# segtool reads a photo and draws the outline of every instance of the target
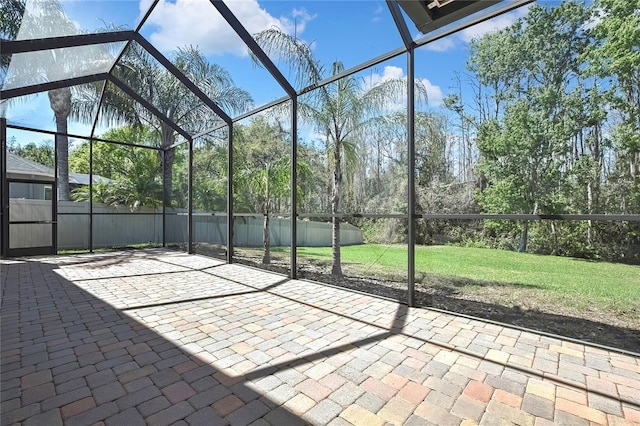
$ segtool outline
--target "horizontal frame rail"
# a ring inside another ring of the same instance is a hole
[[[97,33],[72,35],[55,37],[7,41],[3,41],[3,54],[16,54],[55,49],[78,47],[100,44],[119,42],[126,42],[134,37],[135,32],[130,30],[125,31],[117,31]]]
[[[83,136],[71,133],[67,133],[68,137],[76,139],[82,139],[88,141],[110,143],[125,146],[144,148],[161,151],[162,148],[154,146],[143,145],[111,140],[97,137]],[[55,132],[57,131],[50,130],[27,127],[8,123],[6,127],[8,129],[12,129],[37,133],[41,133],[50,135],[54,136],[59,133]]]
[[[611,222],[612,221],[640,221],[640,214],[423,214],[416,217],[429,220],[503,220],[520,221],[525,220],[529,221],[548,220],[579,221],[591,220]]]
[[[58,222],[54,220],[43,220],[39,221],[9,221],[9,225],[10,225],[17,224],[15,225],[22,224],[57,224]]]
[[[161,212],[156,213],[146,212],[118,212],[114,213],[108,212],[95,212],[95,211],[91,213],[89,212],[58,212],[58,216],[147,216],[154,215],[161,216],[164,214]],[[166,214],[169,215],[169,213]]]

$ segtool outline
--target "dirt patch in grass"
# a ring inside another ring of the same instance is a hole
[[[581,340],[587,342],[640,353],[640,311],[618,312],[587,303],[577,303],[574,299],[566,300],[534,287],[441,276],[418,274],[415,287],[415,298],[417,306],[438,308],[444,310]],[[406,277],[382,274],[378,271],[369,271],[366,276],[354,266],[343,265],[343,277],[335,277],[330,274],[331,266],[329,262],[305,258],[305,263],[298,268],[298,278],[326,283],[404,302],[407,300]],[[239,263],[288,275],[289,258],[279,254],[272,255],[272,264],[263,265],[260,251],[237,249],[233,260]]]

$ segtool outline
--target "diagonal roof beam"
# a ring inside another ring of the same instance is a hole
[[[188,140],[191,140],[191,135],[179,126],[178,125],[150,103],[139,95],[127,85],[116,77],[112,75],[108,75],[107,80],[114,84],[129,96],[135,100],[169,126]]]
[[[442,29],[438,30],[412,42],[412,47],[417,48],[445,37],[479,23],[516,9],[522,6],[535,1],[536,0],[509,0],[502,5],[488,10],[469,20],[464,20],[458,21]],[[303,88],[298,91],[298,95],[302,95],[313,90],[336,81],[340,79],[354,74],[365,69],[376,65],[405,53],[409,51],[409,48],[403,46],[355,66],[340,73],[326,78],[325,79],[310,86]]]
[[[179,126],[160,111],[139,95],[132,89],[120,80],[110,74],[104,73],[45,83],[13,89],[4,90],[0,91],[0,99],[8,99],[20,96],[24,96],[56,89],[105,80],[113,83],[129,96],[135,100],[168,125],[188,140],[191,139],[191,135]]]
[[[138,43],[151,55],[182,83],[194,94],[228,124],[232,122],[231,117],[227,114],[209,97],[189,79],[172,63],[159,51],[145,39],[142,35],[135,33],[134,40]]]
[[[359,72],[406,53],[407,52],[407,48],[403,46],[390,51],[377,57],[362,63],[337,74],[332,75],[318,82],[304,88],[299,91],[297,95],[301,95],[331,83]]]
[[[135,31],[137,33],[139,32],[155,8],[159,1],[160,0],[153,0],[152,4],[147,11],[138,24]],[[125,53],[133,41],[133,37],[128,40],[126,44],[121,50],[119,54],[109,70],[109,74],[112,74],[117,64]],[[99,111],[103,103],[106,90],[106,83],[102,89],[99,100],[98,105],[98,111]],[[98,124],[99,114],[96,114],[94,121],[92,125],[91,136],[93,138],[96,128]]]
[[[139,33],[142,28],[151,14],[152,14],[156,7],[159,2],[159,0],[153,0],[152,4],[147,8],[147,11],[138,24],[135,31],[137,33]]]
[[[108,77],[108,73],[99,73],[90,75],[55,81],[53,82],[48,82],[27,86],[12,89],[8,89],[0,91],[0,99],[9,99],[21,96],[25,96],[48,91],[82,84],[91,83],[98,81],[106,80]]]
[[[251,51],[290,97],[293,98],[297,96],[296,91],[284,76],[245,28],[222,0],[210,0],[213,5]]]
[[[405,20],[401,13],[400,8],[396,0],[386,0],[387,5],[394,20],[396,26],[400,34],[406,49],[410,49],[412,45],[414,45],[413,39],[410,33]]]
[[[116,31],[114,32],[96,33],[34,39],[7,41],[2,40],[2,54],[13,54],[55,49],[119,42],[131,40],[134,36],[134,31]]]
[[[192,82],[179,70],[160,52],[148,42],[145,38],[135,31],[118,31],[102,33],[44,38],[40,39],[11,41],[2,41],[2,54],[8,54],[23,53],[43,50],[83,46],[108,43],[128,41],[134,40],[138,43],[152,56],[188,88],[205,104],[227,123],[231,123],[231,118],[210,98]],[[31,93],[48,90],[48,89],[43,90],[37,90]],[[10,93],[7,90],[7,99]],[[19,95],[14,95],[10,97],[21,96]],[[56,86],[55,88],[64,86]]]

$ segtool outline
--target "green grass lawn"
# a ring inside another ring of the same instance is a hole
[[[438,278],[453,277],[461,279],[465,291],[479,292],[488,285],[508,287],[512,291],[527,289],[533,290],[575,306],[583,306],[594,303],[604,308],[610,308],[618,312],[630,312],[635,316],[640,315],[640,266],[634,266],[602,262],[594,262],[581,259],[520,253],[501,250],[447,246],[416,246],[416,277],[427,283],[438,283]],[[343,265],[346,271],[357,274],[372,274],[406,276],[407,254],[406,246],[395,245],[391,246],[372,244],[343,247],[341,253]],[[331,262],[331,247],[299,247],[298,256]]]

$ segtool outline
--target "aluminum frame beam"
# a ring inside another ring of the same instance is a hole
[[[134,40],[139,44],[152,56],[161,64],[182,83],[195,95],[221,118],[228,124],[232,121],[231,117],[225,112],[210,98],[188,78],[159,51],[141,35],[135,32],[134,36]]]
[[[492,214],[489,213],[485,214],[421,214],[414,216],[417,218],[436,220],[507,220],[512,221],[516,220],[529,221],[543,221],[550,220],[573,221],[595,220],[604,222],[621,221],[640,222],[640,214]]]
[[[91,83],[108,79],[108,73],[100,73],[95,74],[50,82],[46,82],[12,89],[0,90],[0,99],[9,99],[22,96],[26,96],[51,90],[83,84]]]
[[[151,104],[140,96],[136,92],[123,82],[113,75],[109,75],[107,80],[115,85],[133,99],[135,100],[160,119],[174,130],[187,139],[192,137],[188,133]]]
[[[137,32],[133,31],[118,31],[113,32],[56,37],[29,40],[9,41],[2,43],[2,50],[3,54],[23,53],[43,50],[83,46],[116,42],[129,42],[134,41],[141,45],[147,53],[151,55],[217,115],[223,119],[227,124],[231,122],[231,117],[225,112],[209,97],[190,80],[159,51]],[[0,98],[5,99],[37,93],[63,87],[106,79],[96,76],[103,76],[108,73],[100,73],[89,76],[44,83],[20,88],[4,90],[0,92]],[[96,78],[91,81],[91,77]],[[119,59],[121,54],[114,63]]]
[[[8,193],[9,187],[7,179],[7,136],[6,132],[7,126],[7,122],[6,118],[0,116],[0,223],[2,238],[0,242],[0,257],[4,257],[8,255],[9,220],[8,213],[9,195]]]
[[[97,137],[91,137],[84,135],[79,135],[71,133],[67,133],[67,136],[74,138],[86,140],[86,141],[93,140],[93,141],[110,143],[119,145],[137,147],[155,150],[162,150],[162,148],[157,147],[118,141],[111,140]],[[54,135],[58,132],[51,130],[39,129],[26,127],[13,124],[7,124],[7,128],[27,131],[51,135]]]
[[[405,20],[401,12],[398,2],[394,0],[386,0],[387,5],[394,21],[397,29],[403,41],[405,48],[410,49],[415,44],[409,30]]]
[[[188,195],[188,233],[187,251],[190,255],[194,253],[193,240],[194,227],[193,218],[193,187],[194,183],[193,168],[193,157],[194,153],[193,148],[193,139],[189,138],[188,143]]]
[[[233,180],[234,176],[233,171],[233,147],[234,143],[233,136],[233,122],[228,127],[228,140],[227,163],[227,248],[226,259],[229,264],[233,263],[233,249],[234,207],[233,190],[234,192]]]
[[[260,106],[233,118],[232,119],[233,122],[236,122],[252,116],[273,107],[289,101],[293,99],[288,96],[285,96]],[[226,123],[218,126],[206,129],[192,136],[195,139],[204,136],[211,133],[222,129],[228,126]]]
[[[408,154],[407,175],[408,183],[407,194],[408,219],[407,236],[407,270],[408,291],[407,294],[407,304],[411,307],[415,306],[415,222],[415,202],[416,198],[415,183],[415,82],[415,51],[413,47],[410,47],[407,54],[407,121],[406,125],[407,133],[407,150]]]
[[[297,167],[298,163],[297,160],[298,156],[297,151],[297,118],[298,100],[296,96],[291,99],[291,136],[290,183],[291,210],[290,223],[290,279],[297,279]]]
[[[3,54],[15,54],[32,52],[46,50],[85,46],[118,42],[125,42],[131,40],[134,36],[135,32],[131,30],[120,31],[63,36],[33,39],[6,41],[2,41],[1,49]]]
[[[255,40],[222,0],[209,0],[250,50],[291,98],[296,96],[296,91]]]

